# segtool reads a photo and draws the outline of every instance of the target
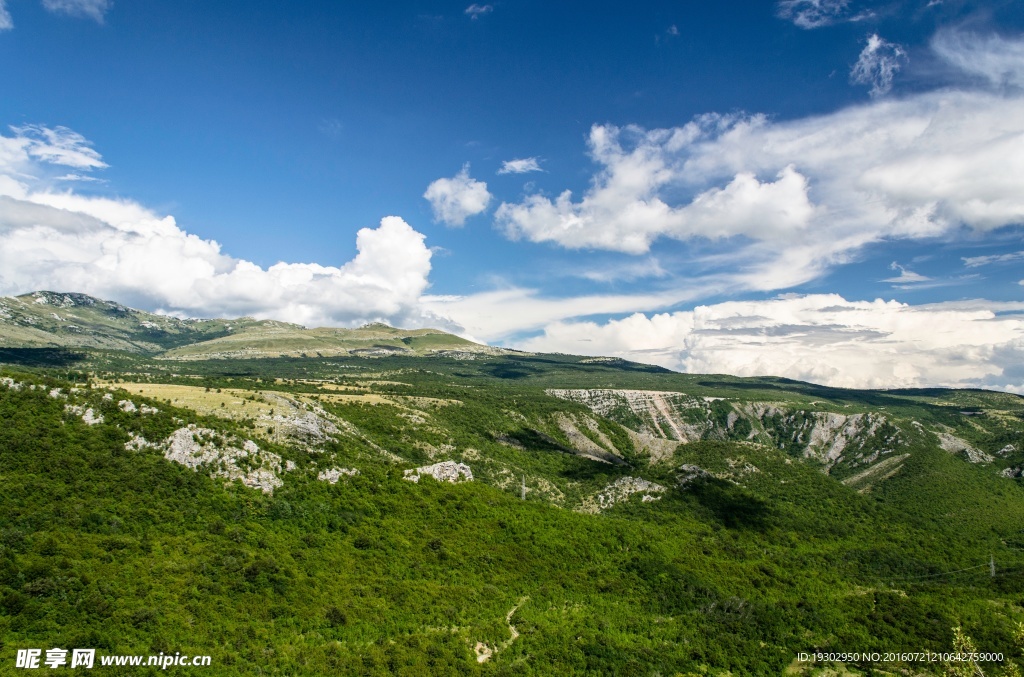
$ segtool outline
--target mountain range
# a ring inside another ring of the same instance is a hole
[[[984,650],[1019,659],[1015,627],[1024,617],[1024,487],[1024,397],[983,390],[844,390],[770,377],[683,374],[613,358],[534,354],[479,345],[436,329],[402,330],[375,323],[356,329],[311,329],[270,319],[194,320],[149,313],[81,294],[43,291],[0,300],[1,487],[0,616],[4,657],[16,647],[89,643],[108,653],[209,653],[222,674],[432,674],[819,674],[930,674],[946,667],[918,659],[799,661],[800,653],[950,651],[960,627]]]

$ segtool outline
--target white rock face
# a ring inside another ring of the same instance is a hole
[[[950,453],[961,453],[970,463],[986,463],[991,462],[995,459],[990,455],[974,447],[964,440],[948,433],[940,432],[935,434],[937,435],[941,448]]]
[[[995,453],[1002,457],[1008,456],[1016,452],[1016,447],[1012,444],[1008,444]]]
[[[582,417],[582,423],[569,415],[560,414],[556,416],[556,421],[561,431],[566,435],[572,448],[580,455],[589,459],[606,463],[621,464],[625,462],[618,456],[615,446],[600,429],[596,421],[589,417]],[[594,441],[580,430],[580,425],[585,426],[600,440],[601,445]]]
[[[20,383],[9,377],[0,377],[0,384],[9,389],[17,391],[22,389],[23,385]]]
[[[624,408],[644,422],[640,432],[685,443],[700,440],[710,426],[709,420],[695,423],[684,420],[679,411],[697,409],[704,413],[708,412],[708,403],[703,399],[698,399],[679,392],[614,389],[548,389],[546,393],[555,397],[583,404],[599,415],[608,416]]]
[[[88,425],[94,425],[102,423],[104,420],[102,414],[96,414],[92,408],[87,408],[77,405],[66,404],[64,407],[65,411],[81,417],[84,423]]]
[[[702,478],[711,477],[710,473],[696,465],[690,464],[682,464],[679,469],[679,473],[677,476],[679,486],[684,487],[694,481]]]
[[[215,430],[190,426],[176,429],[162,444],[165,458],[195,470],[202,469],[209,471],[210,476],[241,480],[246,486],[258,489],[269,494],[284,483],[277,475],[282,472],[280,456],[260,450],[252,440],[244,440],[240,446],[232,446],[237,440],[225,439]]]
[[[832,412],[786,410],[767,403],[751,403],[743,407],[744,413],[759,420],[766,429],[774,425],[776,430],[792,431],[793,440],[803,445],[803,457],[819,460],[828,468],[842,460],[844,453],[851,449],[855,452],[864,446],[866,441],[878,435],[888,421],[886,417],[874,413],[846,415]],[[884,454],[903,444],[898,433],[884,439],[885,448],[878,453]]]
[[[123,411],[127,413],[135,413],[137,409],[136,405],[130,400],[120,400],[118,403],[118,407]]]
[[[66,397],[66,396],[62,394],[61,388],[54,388],[49,391],[48,395],[52,398],[57,399],[57,398]]]
[[[123,445],[126,451],[140,451],[147,448],[154,448],[160,445],[149,442],[139,434],[131,433],[131,439]]]
[[[453,483],[463,481],[473,481],[473,476],[470,467],[464,464],[451,461],[445,461],[439,463],[414,469],[409,469],[404,471],[404,479],[414,482],[419,482],[421,476],[426,475],[431,476],[438,481],[445,481]]]
[[[330,468],[319,473],[317,479],[321,481],[325,481],[331,484],[336,484],[342,476],[355,476],[361,473],[356,469],[336,468]]]
[[[316,445],[324,443],[334,436],[340,434],[341,430],[331,421],[327,412],[317,405],[311,403],[307,408],[294,400],[276,393],[264,392],[262,394],[268,403],[272,404],[277,413],[273,416],[261,415],[259,420],[269,422],[285,436],[302,442],[308,445]]]
[[[595,495],[584,500],[578,511],[595,514],[607,509],[637,493],[643,493],[642,502],[649,502],[658,500],[662,497],[656,495],[665,492],[665,487],[643,479],[628,476],[620,478]]]
[[[608,389],[548,389],[546,394],[585,405],[597,414],[618,420],[629,430],[636,447],[649,453],[653,462],[670,460],[674,449],[665,442],[688,443],[703,439],[734,439],[737,426],[744,421],[750,424],[745,439],[766,443],[771,438],[783,441],[790,439],[801,447],[803,456],[821,461],[827,469],[860,451],[872,440],[879,454],[887,454],[905,443],[886,418],[878,414],[846,414],[818,411],[796,411],[772,402],[729,403],[724,416],[711,405],[720,398],[691,396],[681,392]]]

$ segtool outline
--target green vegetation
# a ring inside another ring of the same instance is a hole
[[[781,380],[678,374],[621,361],[476,350],[438,332],[414,333],[371,325],[366,342],[403,349],[365,353],[322,331],[314,335],[338,349],[332,356],[209,359],[211,351],[192,347],[239,337],[202,335],[175,345],[179,360],[158,349],[139,349],[136,336],[116,325],[135,349],[9,344],[0,358],[0,500],[0,673],[12,672],[17,648],[97,648],[101,654],[209,653],[213,668],[169,668],[180,674],[438,674],[809,675],[826,666],[795,663],[798,652],[946,651],[969,636],[978,650],[1020,660],[1014,637],[1024,616],[1024,487],[1012,475],[1024,462],[1024,400],[982,391],[849,391]],[[471,466],[473,482],[405,481],[403,471],[444,460]],[[941,673],[942,664],[845,664],[853,674]],[[171,439],[187,439],[209,457],[194,469],[171,460]],[[281,479],[270,494],[250,480],[261,469]],[[333,484],[318,478],[330,469],[346,469]],[[240,452],[244,440],[259,447],[261,456]],[[264,325],[285,335],[308,330]]]

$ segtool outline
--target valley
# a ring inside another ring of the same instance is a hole
[[[826,667],[854,674],[941,674],[943,665],[914,664],[822,666],[796,662],[798,652],[952,650],[953,627],[963,627],[980,648],[1020,659],[1014,629],[1024,618],[1024,397],[978,390],[855,391],[779,379],[683,374],[620,360],[526,353],[483,346],[432,329],[407,331],[375,324],[352,330],[307,329],[270,320],[179,320],[80,295],[41,292],[0,301],[0,522],[0,630],[6,646],[89,645],[115,652],[187,651],[212,655],[220,674],[376,674],[817,674]]]

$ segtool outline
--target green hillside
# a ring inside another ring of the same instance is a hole
[[[433,330],[406,331],[375,325],[356,330],[310,330],[268,321],[167,321],[163,343],[142,340],[127,324],[151,321],[113,304],[28,295],[5,303],[5,344],[0,357],[0,451],[0,672],[12,671],[17,648],[93,647],[101,654],[210,654],[213,667],[171,667],[179,674],[517,674],[731,675],[846,674],[945,674],[943,664],[906,658],[888,662],[799,663],[799,652],[951,651],[955,626],[963,626],[980,650],[1022,661],[1013,633],[1024,616],[1024,399],[1001,393],[949,390],[853,391],[777,379],[682,374],[619,360],[490,350]],[[16,341],[30,316],[48,336],[67,337],[42,319],[41,307],[95,325],[95,343],[120,333],[121,345]],[[157,668],[98,668],[100,674],[158,674]],[[1005,663],[982,663],[985,674],[1001,674]]]
[[[0,348],[83,348],[118,351],[176,359],[332,356],[353,354],[367,356],[435,353],[440,351],[501,353],[436,329],[403,330],[376,323],[357,329],[320,328],[312,329],[284,322],[246,318],[227,320],[193,320],[149,313],[81,294],[42,291],[15,297],[0,298]]]

